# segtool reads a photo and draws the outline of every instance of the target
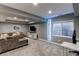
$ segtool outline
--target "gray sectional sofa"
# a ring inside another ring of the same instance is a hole
[[[0,36],[0,53],[8,51],[22,46],[27,45],[28,45],[28,39],[27,39],[25,34],[22,32],[14,32],[10,33],[1,33]]]

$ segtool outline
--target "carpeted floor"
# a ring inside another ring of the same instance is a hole
[[[29,39],[29,44],[30,45],[26,46],[16,49],[10,51],[0,54],[0,56],[44,56],[46,54],[44,53],[46,52],[42,51],[46,49],[44,48],[48,46],[47,43],[40,40],[35,40]]]
[[[46,42],[47,41],[37,40],[29,39],[29,44],[30,45],[26,46],[16,49],[12,50],[5,53],[0,54],[0,56],[62,56],[63,54],[63,48],[59,46]]]

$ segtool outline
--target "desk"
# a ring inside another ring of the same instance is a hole
[[[75,44],[67,42],[63,42],[61,45],[61,46],[71,49],[78,51],[79,51],[79,42],[76,43],[78,44]]]
[[[67,42],[64,42],[60,45],[63,47],[69,49],[76,50],[74,51],[79,51],[79,42],[76,43],[78,44],[75,44]],[[67,51],[66,50],[66,52],[67,52]]]

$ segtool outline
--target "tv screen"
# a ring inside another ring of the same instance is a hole
[[[30,31],[32,32],[36,32],[36,30],[35,26],[30,26]]]

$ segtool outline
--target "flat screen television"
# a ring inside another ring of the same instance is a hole
[[[30,32],[36,32],[36,27],[34,26],[30,26]]]

